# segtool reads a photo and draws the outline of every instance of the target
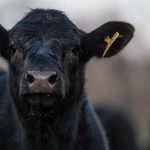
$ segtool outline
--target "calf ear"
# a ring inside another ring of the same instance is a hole
[[[8,35],[8,31],[1,25],[0,26],[0,52],[1,56],[4,56],[2,57],[7,58],[7,52],[9,41]]]
[[[112,56],[116,54],[127,45],[130,40],[132,39],[134,31],[134,27],[130,24],[123,22],[109,22],[107,23],[106,23],[95,30],[87,34],[86,34],[83,32],[82,31],[80,32],[82,37],[81,38],[82,51],[81,58],[82,60],[87,61],[91,58],[94,57],[100,57],[98,58],[104,57],[108,57]]]

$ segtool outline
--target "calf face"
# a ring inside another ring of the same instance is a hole
[[[54,10],[50,10],[36,9],[27,14],[27,15],[10,30],[8,31],[1,26],[0,29],[0,54],[10,62],[10,89],[11,95],[20,113],[31,116],[49,116],[53,113],[59,113],[63,106],[76,103],[80,98],[83,92],[84,82],[84,69],[85,63],[93,57],[97,57],[101,58],[109,43],[109,49],[104,57],[108,57],[112,56],[118,52],[130,41],[133,36],[134,28],[130,24],[122,22],[109,22],[101,26],[95,30],[89,33],[86,33],[76,27],[62,12]],[[116,32],[120,35],[110,45],[111,39]]]

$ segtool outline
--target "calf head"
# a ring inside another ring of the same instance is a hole
[[[101,26],[95,30],[89,33],[86,33],[78,29],[61,11],[53,10],[35,9],[29,13],[9,31],[8,31],[0,25],[0,52],[3,57],[9,61],[10,67],[10,89],[11,95],[19,111],[24,114],[34,116],[45,116],[58,111],[63,108],[64,105],[71,105],[78,102],[83,91],[84,83],[84,67],[86,63],[90,58],[95,57],[101,58],[102,57],[109,57],[114,55],[120,51],[131,39],[133,36],[134,29],[132,25],[124,22],[109,22]],[[113,39],[115,33],[118,33],[117,38]],[[104,56],[104,51],[106,51]]]

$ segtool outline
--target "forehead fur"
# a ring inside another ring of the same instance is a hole
[[[18,41],[18,40],[22,42],[36,37],[36,38],[40,39],[41,38],[61,38],[65,39],[69,38],[70,40],[73,39],[77,38],[79,36],[78,29],[67,17],[63,12],[57,10],[43,9],[33,9],[20,21],[10,30],[10,38],[12,38],[14,43]]]
[[[50,9],[32,9],[31,11],[27,13],[25,17],[16,25],[19,25],[25,23],[35,23],[39,22],[44,23],[48,23],[53,20],[57,20],[58,22],[62,21],[66,22],[65,21],[72,23],[71,22],[62,11]]]

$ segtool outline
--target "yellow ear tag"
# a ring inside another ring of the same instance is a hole
[[[104,57],[110,48],[111,46],[116,40],[119,36],[119,32],[116,32],[112,37],[111,39],[109,36],[107,36],[105,37],[104,42],[108,43],[107,44],[105,49],[103,53],[103,57]]]
[[[104,40],[107,44],[110,43],[111,40],[109,36],[106,36]]]

